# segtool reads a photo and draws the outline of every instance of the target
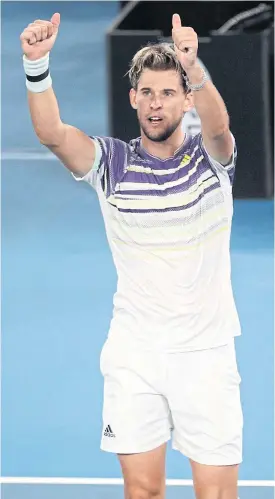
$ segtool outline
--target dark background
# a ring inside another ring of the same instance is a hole
[[[132,56],[140,47],[148,43],[166,39],[170,42],[172,13],[178,12],[185,24],[193,27],[199,35],[199,57],[207,68],[214,82],[224,99],[229,112],[232,131],[236,138],[238,149],[238,164],[234,187],[234,196],[240,198],[273,197],[274,167],[274,52],[273,44],[274,29],[272,20],[274,3],[266,2],[271,8],[272,15],[268,14],[253,17],[254,24],[244,26],[239,24],[238,29],[232,30],[223,35],[217,34],[217,30],[227,21],[238,14],[258,6],[261,2],[221,1],[209,1],[163,2],[141,1],[139,2],[121,2],[121,13],[108,35],[109,125],[110,134],[127,141],[140,134],[135,114],[129,105],[129,82],[125,76]]]

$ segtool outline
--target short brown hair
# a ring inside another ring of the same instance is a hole
[[[146,68],[153,70],[174,70],[178,72],[181,78],[183,88],[185,92],[189,91],[186,74],[178,60],[174,47],[168,43],[159,43],[155,44],[150,44],[140,49],[134,56],[131,62],[130,69],[128,72],[129,77],[132,88],[137,89],[138,84],[142,71]]]

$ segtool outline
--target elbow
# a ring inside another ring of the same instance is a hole
[[[37,135],[37,136],[39,140],[40,144],[50,149],[57,147],[58,147],[59,143],[54,137],[45,137]]]
[[[213,137],[212,135],[213,140],[218,140],[224,137],[229,134],[230,134],[230,128],[229,119],[227,120],[225,120],[223,124],[213,130]]]
[[[229,116],[227,112],[225,112],[225,113],[219,127],[218,126],[217,135],[218,138],[223,136],[230,132],[230,123]]]
[[[201,121],[202,129],[203,134],[207,135],[210,139],[214,141],[218,141],[230,134],[230,127],[229,118],[226,114],[226,116],[215,118],[210,122],[208,121]]]
[[[50,133],[44,132],[46,131],[35,130],[37,138],[42,145],[50,149],[57,148],[59,147],[62,142],[64,138],[65,133],[65,129],[64,126],[60,126],[62,127],[59,127],[55,130],[51,130]]]

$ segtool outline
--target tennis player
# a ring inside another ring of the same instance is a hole
[[[231,285],[229,244],[232,218],[232,189],[236,160],[235,140],[230,130],[228,114],[223,99],[197,61],[198,37],[193,28],[182,26],[180,16],[175,14],[172,21],[173,47],[164,43],[144,47],[134,55],[129,72],[131,85],[130,104],[137,112],[142,135],[128,143],[109,137],[89,137],[77,129],[62,122],[49,71],[49,53],[55,43],[60,23],[60,16],[56,12],[50,21],[38,20],[28,26],[21,35],[29,107],[34,129],[40,142],[50,149],[73,174],[75,178],[91,185],[97,192],[118,277],[117,290],[114,297],[114,310],[109,332],[101,354],[101,370],[104,377],[104,394],[102,450],[118,454],[125,482],[125,498],[130,499],[163,499],[165,494],[165,458],[167,442],[172,438],[172,446],[190,459],[197,499],[237,499],[238,466],[242,460],[242,412],[240,400],[240,378],[236,362],[234,338],[241,333]],[[193,137],[183,133],[182,119],[194,105],[201,120],[202,132]]]

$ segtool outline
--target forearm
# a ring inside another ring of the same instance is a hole
[[[57,100],[52,87],[52,81],[49,66],[49,52],[43,56],[37,58],[35,53],[29,57],[23,56],[23,63],[26,76],[26,84],[28,92],[28,101],[30,113],[35,132],[41,143],[50,146],[58,146],[63,137],[64,131],[64,126],[61,120]]]
[[[93,165],[95,157],[95,143],[85,133],[74,127],[63,123],[60,117],[58,103],[52,87],[52,83],[49,65],[49,55],[54,44],[57,36],[60,23],[60,14],[55,12],[50,21],[37,20],[27,26],[21,34],[20,37],[23,53],[23,62],[26,79],[26,84],[28,91],[28,101],[31,117],[35,132],[41,143],[47,146],[61,161],[69,170],[80,176],[86,175],[91,169]]]
[[[52,87],[51,87],[44,91],[39,93],[28,91],[28,102],[32,121],[35,132],[41,143],[47,146],[58,146],[61,142],[64,136],[65,131],[65,127],[61,120],[58,104],[57,100]]]
[[[202,89],[193,92],[194,100],[194,105],[201,121],[202,128],[209,138],[219,138],[223,133],[229,129],[229,116],[224,101],[216,88],[212,82],[209,79],[205,84]],[[200,65],[195,65],[193,68],[188,70],[187,74],[189,82],[193,85],[201,83],[202,79],[202,71]]]

